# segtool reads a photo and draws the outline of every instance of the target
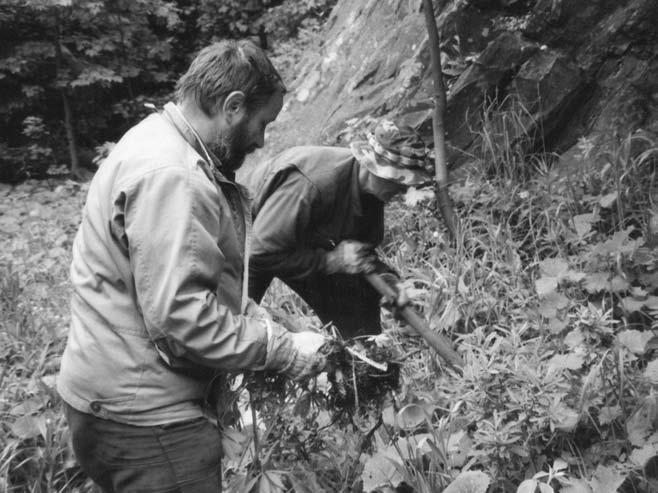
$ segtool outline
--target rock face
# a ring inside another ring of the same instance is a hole
[[[658,135],[658,28],[658,0],[449,0],[436,17],[442,41],[443,66],[449,90],[446,120],[450,164],[453,168],[469,160],[479,145],[488,109],[516,109],[523,135],[510,135],[530,149],[562,153],[583,136],[600,146],[639,129]],[[343,145],[383,115],[399,116],[418,127],[431,143],[431,84],[428,42],[420,0],[339,0],[325,27],[320,51],[307,56],[295,81],[290,84],[291,93],[276,126],[277,137],[268,154],[298,143],[321,143]]]

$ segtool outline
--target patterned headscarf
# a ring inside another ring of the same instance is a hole
[[[369,134],[366,141],[359,141],[351,143],[350,148],[356,159],[372,173],[381,178],[399,183],[406,186],[416,186],[430,182],[433,178],[433,164],[426,146],[423,140],[414,129],[406,125],[399,124],[390,120],[385,119],[379,121],[373,132]]]

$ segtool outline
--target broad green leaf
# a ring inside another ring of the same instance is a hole
[[[584,288],[590,293],[594,294],[604,290],[608,290],[616,293],[626,291],[631,288],[630,283],[622,277],[618,275],[611,278],[609,273],[603,272],[587,273],[584,278],[585,280]]]
[[[252,477],[254,478],[249,479],[249,476],[245,474],[246,475],[242,475],[242,481],[238,484],[239,488],[239,491],[251,492],[254,487],[258,482],[261,476]]]
[[[287,491],[284,480],[285,476],[285,472],[277,471],[270,470],[266,471],[262,474],[261,482],[266,481],[268,484],[268,491],[275,493],[283,492]]]
[[[622,277],[618,275],[615,275],[610,282],[610,290],[615,293],[627,291],[630,287],[630,283]]]
[[[555,399],[549,409],[549,414],[551,429],[569,432],[573,431],[578,424],[580,418],[579,414],[558,399]]]
[[[654,289],[658,288],[658,270],[652,272],[644,273],[639,274],[638,278],[639,282],[641,282],[643,286]]]
[[[593,492],[598,493],[617,493],[617,490],[625,480],[625,476],[609,467],[599,465],[596,470],[592,479],[589,483]]]
[[[431,188],[419,190],[411,186],[404,195],[404,199],[405,203],[408,207],[416,207],[418,204],[428,200],[431,200],[434,196],[434,192]]]
[[[12,408],[9,413],[14,416],[21,416],[34,414],[43,408],[47,403],[47,399],[43,395],[38,395],[22,402]]]
[[[642,310],[642,309],[645,304],[645,302],[629,296],[630,297],[625,297],[620,300],[620,304],[624,310],[628,313],[638,312]]]
[[[312,400],[312,396],[310,392],[303,392],[301,396],[299,396],[293,408],[293,414],[297,416],[307,416],[310,409],[311,404]]]
[[[647,342],[646,349],[648,351],[658,349],[658,336],[654,336]],[[658,316],[658,313],[653,314],[657,316]]]
[[[34,416],[30,415],[25,415],[20,417],[10,425],[11,432],[17,437],[23,440],[25,440],[36,437],[40,435],[45,423],[45,417],[41,415]]]
[[[518,445],[513,445],[509,447],[510,452],[521,457],[526,458],[526,459],[530,457],[530,453],[529,453],[528,449]]]
[[[238,460],[241,456],[244,450],[245,446],[247,446],[249,440],[248,436],[232,428],[227,428],[222,431],[222,445],[224,456],[229,460]]]
[[[533,479],[527,479],[522,482],[518,487],[516,491],[516,493],[535,493],[536,488],[538,483],[537,480]]]
[[[72,5],[72,0],[24,0],[24,4],[36,9],[45,9],[51,7],[67,7]]]
[[[426,420],[427,416],[424,407],[416,403],[412,403],[405,406],[397,413],[396,422],[399,427],[404,430],[411,430],[416,428]]]
[[[606,272],[595,272],[586,274],[585,279],[584,287],[589,293],[594,294],[609,288],[609,279],[610,275]]]
[[[440,317],[436,323],[436,327],[440,330],[447,330],[453,327],[462,317],[458,306],[453,300],[449,300],[443,312]]]
[[[549,485],[545,483],[541,482],[539,482],[538,485],[540,492],[541,493],[554,493],[554,492],[553,488]]]
[[[479,471],[467,471],[459,474],[442,493],[486,493],[490,482],[489,476],[483,472]]]
[[[393,405],[389,405],[383,409],[382,414],[382,419],[384,423],[388,426],[396,426],[396,412]]]
[[[599,201],[599,205],[604,208],[610,208],[616,201],[618,196],[618,192],[613,192],[608,194],[601,197]]]
[[[570,269],[563,278],[575,283],[578,283],[584,279],[585,279],[586,275],[584,272],[580,272],[576,271]]]
[[[625,330],[617,335],[617,339],[620,344],[625,347],[631,352],[640,355],[645,353],[648,341],[652,339],[653,335],[652,332],[647,331],[643,332],[632,329],[634,330]]]
[[[554,277],[541,277],[535,281],[535,287],[536,291],[540,298],[543,298],[552,293],[556,291],[558,284],[558,279]]]
[[[594,493],[590,487],[585,480],[578,478],[568,478],[568,485],[564,486],[560,491],[560,493]]]
[[[548,323],[548,327],[551,334],[558,334],[562,332],[568,325],[568,320],[566,319],[563,320],[556,317],[550,317]]]
[[[639,286],[632,286],[629,291],[629,294],[635,298],[640,299],[645,299],[648,295],[647,291],[643,288]]]
[[[375,453],[366,460],[361,477],[363,481],[363,487],[364,491],[371,491],[381,486],[388,485],[392,485],[396,486],[403,481],[403,477],[398,471],[398,469],[392,466],[391,461],[399,462],[399,458],[394,457],[397,455],[393,448],[386,448],[384,451]]]
[[[647,443],[642,447],[633,449],[629,457],[630,460],[636,465],[643,468],[649,460],[654,457],[658,454],[658,448],[655,444],[651,443]]]
[[[432,451],[432,448],[428,442],[436,442],[437,438],[433,433],[420,433],[397,439],[397,443],[403,458],[407,460],[415,456],[417,452],[428,453]],[[401,457],[393,446],[392,448],[395,452],[394,456],[397,458]]]
[[[555,460],[552,467],[554,471],[560,471],[564,470],[568,468],[568,464],[565,460],[558,458],[559,459],[555,459]]]
[[[653,384],[658,384],[658,359],[655,359],[648,363],[644,371],[644,376],[647,380]]]
[[[653,310],[658,310],[658,296],[648,296],[645,302],[645,305],[648,309]]]
[[[549,258],[539,262],[540,271],[543,276],[549,277],[560,278],[565,275],[569,269],[567,262],[563,259],[559,258]]]
[[[466,432],[461,430],[449,436],[447,447],[451,465],[454,467],[461,468],[465,464],[469,454],[473,447],[473,442]]]
[[[588,214],[584,214],[578,215],[573,217],[573,220],[577,235],[581,238],[584,238],[592,229],[592,224],[599,220],[599,215],[595,213],[590,213]]]
[[[647,438],[651,433],[653,429],[653,424],[658,417],[658,407],[655,396],[649,395],[643,399],[639,407],[629,418],[626,423],[627,438],[631,444],[637,447],[642,447],[647,443]]]
[[[548,371],[566,369],[573,370],[577,370],[581,368],[584,362],[584,356],[571,353],[569,354],[559,354],[554,356],[549,360],[548,365]]]
[[[599,421],[601,425],[605,425],[610,423],[620,417],[622,413],[619,405],[615,405],[613,406],[605,406],[601,407],[599,414]]]
[[[631,226],[625,230],[614,233],[612,237],[605,242],[593,246],[592,253],[603,256],[631,253],[637,249],[642,243],[643,239],[631,240],[629,239],[629,235],[635,229]]]
[[[565,296],[563,294],[554,292],[548,295],[542,299],[539,305],[539,311],[541,315],[547,318],[551,318],[555,317],[558,310],[561,310],[567,307],[569,303],[569,299]]]
[[[99,84],[103,86],[108,86],[117,83],[123,82],[123,78],[112,70],[101,66],[98,65],[86,68],[73,80],[69,82],[72,88],[81,87],[86,87],[95,84]]]
[[[585,338],[583,333],[581,329],[578,328],[571,331],[565,336],[564,341],[565,345],[571,349],[573,349],[581,345],[585,342]]]

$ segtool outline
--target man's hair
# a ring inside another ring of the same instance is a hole
[[[176,87],[176,98],[179,103],[191,97],[205,114],[211,117],[215,115],[227,96],[234,91],[242,91],[245,95],[246,104],[248,111],[266,103],[277,90],[285,94],[286,88],[281,77],[262,49],[249,40],[223,40],[202,49],[192,62],[188,70],[179,80]]]

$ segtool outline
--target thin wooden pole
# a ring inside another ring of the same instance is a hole
[[[440,40],[433,7],[432,0],[423,0],[423,5],[428,37],[431,59],[434,93],[433,99],[435,104],[433,116],[433,133],[435,156],[435,195],[438,208],[445,222],[449,232],[453,240],[458,237],[458,219],[454,212],[451,199],[448,193],[448,183],[447,158],[445,136],[445,111],[447,103],[446,91],[443,77],[440,54]]]

